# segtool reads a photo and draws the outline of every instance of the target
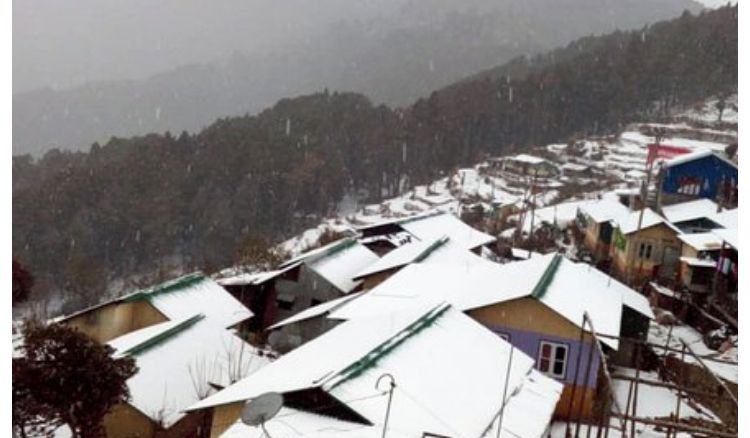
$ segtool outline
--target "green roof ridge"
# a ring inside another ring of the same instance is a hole
[[[380,360],[406,341],[434,323],[439,318],[450,308],[450,304],[440,304],[424,314],[419,318],[397,333],[333,376],[331,379],[339,378],[332,385],[329,390],[334,388],[351,379],[360,375],[375,365]]]
[[[531,295],[535,298],[540,299],[545,295],[562,261],[562,255],[558,253],[559,254],[555,254],[539,280],[532,291]]]
[[[133,356],[141,353],[161,343],[167,339],[188,328],[205,317],[204,314],[199,313],[156,335],[134,346],[122,353],[124,355]]]
[[[195,272],[160,284],[156,286],[138,291],[123,298],[127,302],[136,301],[149,298],[159,294],[166,293],[185,288],[205,279],[205,275],[201,272]]]
[[[445,244],[449,240],[449,236],[443,236],[432,243],[424,250],[415,257],[413,261],[416,262],[420,262],[425,259],[429,257],[434,251]]]

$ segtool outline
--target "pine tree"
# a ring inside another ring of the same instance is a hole
[[[117,404],[126,402],[130,396],[126,381],[137,372],[134,360],[130,358],[113,358],[113,349],[106,345],[101,345],[74,329],[61,324],[46,325],[37,321],[28,320],[24,324],[22,330],[24,338],[18,356],[13,358],[13,426],[20,436],[26,436],[27,433],[53,429],[61,425],[68,425],[74,438],[97,438],[103,436],[104,432],[102,421],[107,412]]]

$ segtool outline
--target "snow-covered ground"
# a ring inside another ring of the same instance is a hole
[[[724,124],[718,124],[717,98],[711,98],[700,104],[676,114],[671,121],[656,123],[646,121],[629,125],[623,132],[616,136],[589,138],[565,144],[552,144],[527,151],[537,159],[545,158],[563,170],[561,176],[534,180],[535,195],[531,196],[532,182],[529,177],[498,170],[493,165],[504,157],[496,157],[469,168],[464,168],[429,184],[415,187],[401,195],[376,204],[360,206],[355,197],[349,196],[343,201],[337,217],[325,219],[320,225],[280,244],[279,248],[293,256],[316,245],[321,235],[327,231],[344,232],[358,226],[415,215],[432,209],[459,214],[467,207],[479,205],[489,212],[495,207],[512,205],[523,209],[535,204],[534,229],[544,223],[556,223],[563,226],[574,219],[576,208],[587,199],[594,199],[608,190],[639,187],[646,176],[646,161],[649,144],[655,143],[656,138],[647,134],[656,127],[668,132],[661,144],[686,148],[695,151],[709,150],[723,153],[729,143],[736,142],[736,127],[725,125],[737,122],[737,95],[726,97],[722,120]],[[565,175],[564,165],[587,166],[590,172],[577,176]],[[525,215],[523,228],[526,233],[531,230],[531,215]],[[504,235],[511,235],[515,229],[507,229]]]
[[[704,344],[702,334],[693,328],[687,325],[676,325],[672,327],[671,338],[669,332],[669,326],[660,325],[656,322],[652,322],[649,330],[648,341],[658,345],[667,345],[667,340],[669,340],[669,347],[678,350],[682,348],[681,340],[684,340],[693,350],[698,355],[702,357],[708,356],[702,360],[713,372],[724,379],[736,383],[738,382],[738,350],[735,337],[735,341],[733,346],[723,353],[718,352],[710,349]],[[685,362],[701,366],[699,362],[691,354],[686,354]],[[664,355],[664,351],[656,348],[655,353]],[[722,362],[711,360],[710,358],[718,359]]]
[[[652,419],[665,419],[676,412],[678,393],[672,389],[640,383],[638,387],[638,400],[636,410],[637,417]],[[700,405],[692,400],[682,397],[680,404],[680,419],[697,419],[717,423],[721,423],[720,419],[706,407]],[[628,402],[631,383],[627,380],[614,378],[614,396],[620,409],[624,410]],[[666,432],[657,430],[654,426],[637,423],[636,428],[636,436],[640,438],[651,438],[664,437]],[[620,421],[613,417],[610,421],[609,437],[630,437],[630,431],[631,423],[627,423],[628,430],[623,434]],[[566,438],[566,423],[559,421],[552,424],[551,433],[552,438]],[[667,383],[660,379],[656,372],[642,372],[638,375],[640,379],[654,382]],[[635,377],[636,373],[635,369],[616,366],[613,375]],[[591,427],[591,436],[597,436],[598,427],[581,424],[581,432],[585,434]],[[682,432],[675,436],[682,438],[688,438],[694,435]],[[575,422],[571,426],[575,429]]]

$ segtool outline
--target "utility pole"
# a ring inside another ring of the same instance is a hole
[[[654,156],[650,157],[651,153],[647,154],[646,169],[646,179],[645,184],[642,185],[641,195],[642,203],[639,215],[636,231],[636,236],[640,233],[644,214],[647,207],[648,193],[651,180],[651,175],[654,163],[658,154],[658,150],[665,134],[665,131],[661,128],[655,128],[653,134],[656,142],[655,147]],[[633,286],[635,273],[632,264],[630,268],[629,283]],[[633,251],[632,257],[627,257],[634,260],[637,248],[628,248]],[[639,275],[643,265],[643,256],[641,259],[638,270]]]

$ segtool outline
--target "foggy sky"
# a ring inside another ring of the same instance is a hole
[[[370,18],[388,9],[401,0],[85,0],[70,2],[57,0],[13,0],[13,93],[41,87],[67,88],[92,80],[138,79],[178,66],[192,63],[213,61],[225,57],[235,51],[254,52],[271,50],[275,47],[295,40],[313,38],[318,31],[338,20]]]
[[[139,79],[186,64],[212,62],[226,57],[235,51],[250,53],[271,51],[280,46],[301,40],[309,42],[326,27],[338,21],[355,19],[366,21],[377,16],[390,15],[410,0],[92,0],[78,0],[71,2],[56,0],[13,0],[13,93],[49,86],[58,89],[69,88],[90,81],[128,79]],[[725,4],[726,0],[701,0],[705,5],[714,6]]]

